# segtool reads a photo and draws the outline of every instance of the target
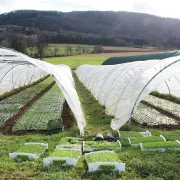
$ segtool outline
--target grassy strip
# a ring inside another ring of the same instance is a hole
[[[33,86],[43,81],[49,77],[49,75],[46,76],[30,84],[26,85],[25,86],[14,89],[9,92],[3,93],[5,94],[0,95],[0,101],[4,100],[2,99],[6,99],[6,98],[18,93],[21,92],[21,91]]]
[[[82,154],[78,151],[72,150],[56,150],[51,154],[50,153],[49,157],[60,157],[73,158],[77,158]]]
[[[180,144],[175,141],[169,141],[165,142],[155,142],[143,143],[142,146],[144,149],[148,149],[159,148],[180,148]]]
[[[86,116],[86,121],[87,125],[85,129],[86,136],[90,136],[93,137],[98,133],[105,131],[108,131],[110,128],[110,123],[113,118],[112,116],[109,116],[105,114],[105,108],[99,105],[99,104],[87,89],[85,89],[83,85],[78,79],[76,75],[74,73],[74,78],[76,86],[77,91]]]
[[[46,148],[46,147],[41,145],[35,144],[27,144],[23,146],[17,150],[16,151],[16,152],[21,153],[27,153],[38,154],[42,153],[42,150],[43,152]]]
[[[148,136],[146,137],[141,137],[137,138],[139,137],[135,138],[132,138],[131,141],[132,144],[135,144],[149,142],[159,142],[164,140],[159,136]]]
[[[103,162],[121,162],[116,153],[106,152],[103,152],[99,153],[89,153],[86,157],[88,163]]]

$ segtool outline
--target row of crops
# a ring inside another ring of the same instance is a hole
[[[0,101],[0,127],[2,127],[7,120],[12,117],[16,114],[18,113],[19,109],[23,107],[26,104],[44,89],[52,83],[53,81],[52,77],[48,77],[48,78],[41,82],[33,86],[22,91],[7,98]]]
[[[64,97],[61,92],[57,85],[54,85],[48,92],[32,105],[20,119],[15,122],[17,123],[13,126],[12,130],[14,131],[31,130],[46,130],[50,128],[50,121],[57,120],[56,125],[61,126],[60,128],[62,128],[61,113],[63,109],[63,105],[65,100]]]
[[[145,104],[144,103],[139,103],[133,115],[133,117],[137,122],[141,124],[154,125],[164,124],[171,125],[178,125],[179,123],[180,122],[176,119],[180,116],[180,105],[173,102],[150,95],[149,95],[143,99],[143,102],[144,102],[154,107],[154,108],[151,107]],[[162,110],[172,115],[172,117],[168,116],[166,115],[168,114],[164,114],[159,110]],[[177,118],[173,118],[173,116],[176,117],[178,117]]]
[[[159,108],[159,109],[163,109],[168,112],[172,114],[177,117],[180,117],[180,104],[175,103],[161,98],[156,97],[152,95],[150,95],[146,97],[142,100],[144,101]]]

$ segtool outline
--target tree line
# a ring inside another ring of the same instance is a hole
[[[49,46],[44,36],[39,36],[37,39],[36,43],[31,47],[27,47],[27,46],[24,40],[16,40],[12,41],[11,46],[11,48],[17,51],[21,52],[30,56],[34,58],[38,58],[42,59],[44,57],[51,57],[68,56],[85,54],[97,53],[101,53],[104,52],[104,49],[102,45],[90,46],[79,45],[75,45],[71,46],[72,45],[67,45],[64,47],[49,47]],[[64,52],[62,55],[61,51],[65,51]]]
[[[84,11],[66,12],[46,11],[24,10],[20,10],[0,15],[0,29],[7,28],[9,33],[13,27],[13,32],[18,33],[22,33],[27,36],[36,35],[43,33],[47,36],[47,40],[51,43],[60,43],[93,44],[97,45],[100,44],[104,45],[133,46],[140,46],[145,45],[161,47],[176,47],[180,47],[180,19],[165,18],[141,13],[123,12],[101,11]]]

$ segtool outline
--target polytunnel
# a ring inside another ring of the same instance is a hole
[[[111,57],[102,63],[102,65],[111,65],[124,63],[136,61],[144,61],[154,59],[154,60],[156,59],[158,60],[172,57],[179,56],[180,54],[180,50],[176,50],[174,51],[164,52],[152,54],[139,55],[133,56],[129,56],[115,57]]]
[[[54,65],[46,62],[31,58],[23,54],[10,49],[0,48],[0,95],[1,95],[6,92],[8,92],[14,89],[31,83],[43,77],[48,74],[50,74],[55,80],[57,84],[61,90],[68,104],[75,116],[80,133],[82,136],[84,133],[84,128],[86,124],[82,107],[77,94],[75,87],[74,82],[71,71],[69,67],[65,65]]]
[[[111,122],[111,126],[113,130],[117,130],[130,120],[137,105],[143,98],[153,91],[156,90],[176,96],[180,96],[179,89],[180,91],[180,56],[176,56],[178,57],[173,57],[162,60],[157,60],[137,61],[128,63],[113,65],[96,66],[86,65],[81,66],[75,71],[79,79],[98,101],[103,107],[105,105],[106,113],[115,117]]]

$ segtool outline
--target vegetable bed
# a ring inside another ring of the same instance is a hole
[[[21,91],[20,92],[9,97],[0,101],[0,127],[2,127],[7,120],[12,117],[16,114],[18,113],[19,109],[29,102],[32,99],[44,89],[53,82],[53,79],[50,77],[48,77],[48,78],[37,84],[31,87]]]
[[[14,125],[12,129],[13,131],[30,130],[51,130],[51,129],[48,125],[51,120],[52,122],[51,124],[53,124],[53,120],[58,122],[54,122],[55,123],[55,127],[52,127],[52,129],[61,129],[61,131],[63,127],[61,117],[61,113],[63,109],[63,105],[65,100],[64,97],[61,92],[57,85],[54,85],[49,91],[31,106],[21,118],[17,120],[15,125]]]
[[[59,144],[68,144],[66,145],[75,144],[82,144],[82,139],[81,138],[71,137],[64,137],[60,139]]]
[[[83,152],[99,151],[100,150],[120,150],[121,148],[121,144],[119,140],[116,142],[100,141],[83,141]]]
[[[178,125],[178,122],[176,120],[165,115],[156,110],[141,103],[139,103],[135,110],[133,114],[133,118],[136,119],[134,120],[141,124],[152,125],[150,126],[155,125],[163,124],[172,125]]]
[[[118,156],[117,155],[114,151],[96,151],[98,152],[93,152],[87,153],[85,154],[85,158],[87,163],[89,172],[101,170],[110,171],[114,170],[121,171],[125,171],[125,163],[122,163]]]
[[[51,154],[50,153],[49,157],[43,159],[43,165],[46,166],[55,165],[68,166],[66,165],[76,166],[77,163],[79,158],[80,158],[81,154],[81,152],[80,151],[72,150],[56,150]]]
[[[154,142],[144,143],[140,143],[141,150],[144,151],[159,151],[163,152],[167,150],[180,150],[180,141],[176,140],[177,141],[173,141],[159,142]]]
[[[159,136],[152,136],[142,137],[132,138],[128,138],[129,144],[131,144],[133,146],[139,146],[139,143],[154,142],[159,142],[166,141],[165,137],[161,135]]]
[[[161,109],[165,110],[170,113],[176,116],[176,117],[180,117],[180,104],[175,103],[161,98],[156,97],[152,95],[149,95],[147,96],[142,100],[149,103]]]
[[[20,147],[19,149],[12,153],[9,153],[9,157],[14,159],[18,161],[27,160],[37,159],[38,158],[45,153],[46,149],[48,148],[48,144],[41,143],[37,143],[33,142],[31,143],[25,143],[24,146]]]
[[[75,150],[82,151],[82,142],[81,138],[71,137],[64,137],[63,139],[62,137],[58,144],[57,146],[56,144],[56,150],[62,150],[64,149],[73,150],[71,149]]]

